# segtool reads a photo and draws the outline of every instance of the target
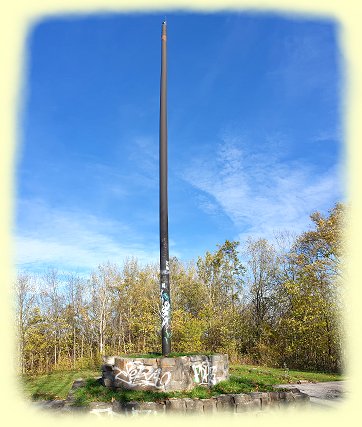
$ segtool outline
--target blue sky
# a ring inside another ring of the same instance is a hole
[[[184,260],[195,258],[227,239],[245,241],[247,236],[271,238],[276,230],[305,231],[310,225],[309,214],[316,210],[326,212],[344,198],[344,150],[342,112],[343,68],[338,43],[338,25],[333,21],[317,18],[255,13],[168,13],[168,130],[169,152],[169,220],[170,254]],[[25,88],[20,122],[21,130],[16,170],[17,183],[15,233],[17,268],[39,272],[52,265],[60,270],[86,273],[106,261],[122,263],[126,257],[136,257],[143,263],[158,262],[158,144],[160,53],[160,30],[164,14],[106,14],[50,17],[37,23],[29,32],[24,73]]]

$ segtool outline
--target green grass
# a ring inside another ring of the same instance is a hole
[[[100,371],[83,370],[85,371],[58,371],[43,375],[37,376],[23,375],[20,379],[22,388],[26,397],[34,399],[46,399],[44,400],[62,399],[66,398],[73,383],[76,379],[81,378],[85,379],[100,375]]]
[[[243,378],[248,378],[249,380],[259,382],[263,384],[273,385],[278,384],[295,383],[301,380],[305,380],[311,382],[338,381],[344,378],[340,375],[331,373],[311,372],[298,371],[294,370],[273,368],[245,365],[230,365],[230,374]]]
[[[95,377],[100,376],[100,371],[77,371],[55,372],[47,375],[37,376],[22,376],[22,383],[26,396],[35,399],[65,399],[74,380],[78,378],[86,379],[86,385],[75,390],[74,396],[76,405],[86,405],[92,401],[101,401],[108,402],[113,400],[128,401],[134,400],[145,401],[155,401],[174,397],[207,398],[227,393],[244,393],[256,391],[273,391],[273,385],[287,383],[293,383],[303,379],[314,382],[343,380],[342,376],[335,374],[308,372],[244,365],[231,365],[229,380],[221,382],[210,389],[199,386],[190,391],[184,392],[172,392],[168,393],[162,392],[122,390],[111,390],[101,385]]]
[[[120,354],[119,357],[136,358],[158,358],[163,357],[161,353],[151,352],[153,353],[139,354]],[[206,352],[200,353],[200,354],[192,352],[193,353],[180,353],[172,352],[167,356],[170,358],[185,356],[206,355],[211,355],[216,353]]]

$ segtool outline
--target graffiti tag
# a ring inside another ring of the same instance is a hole
[[[161,368],[153,368],[153,367],[144,365],[142,362],[136,361],[131,361],[126,364],[124,371],[118,368],[119,367],[114,367],[114,371],[118,371],[115,376],[115,379],[122,381],[130,387],[139,386],[150,386],[158,388],[163,388],[170,382],[171,376],[171,372],[165,372],[161,375],[162,371]]]
[[[211,366],[209,362],[207,361],[202,361],[204,362],[192,364],[192,368],[194,373],[194,381],[199,384],[214,385],[216,384],[216,373],[217,367],[215,366]]]

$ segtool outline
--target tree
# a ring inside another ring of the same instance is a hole
[[[212,351],[225,351],[226,347],[236,357],[237,345],[235,335],[240,318],[240,307],[242,295],[243,279],[245,268],[240,262],[237,249],[239,242],[235,241],[231,242],[227,240],[222,246],[218,245],[218,249],[214,253],[206,252],[204,258],[199,257],[197,263],[197,269],[199,278],[206,286],[208,297],[208,303],[205,309],[207,321],[207,326],[204,339],[206,348]]]
[[[340,327],[341,321],[342,301],[340,289],[342,273],[344,216],[345,208],[342,204],[338,204],[330,211],[328,216],[324,216],[317,212],[310,215],[315,228],[301,234],[296,241],[291,250],[291,257],[294,261],[295,280],[287,280],[280,285],[279,294],[282,310],[279,322],[279,340],[281,347],[280,352],[287,355],[286,360],[295,366],[319,369],[337,370],[341,368],[341,332]]]
[[[248,238],[243,253],[246,260],[247,269],[246,276],[246,282],[248,286],[247,305],[246,310],[249,315],[246,318],[249,323],[247,330],[248,330],[246,347],[253,359],[263,362],[268,362],[272,359],[271,348],[272,333],[275,304],[274,302],[276,282],[278,270],[278,261],[275,249],[266,239],[259,238],[259,239]]]
[[[292,368],[340,371],[342,364],[342,350],[341,313],[343,308],[341,288],[344,261],[343,238],[345,207],[338,203],[326,216],[316,212],[311,215],[312,228],[298,236],[285,232],[276,234],[276,246],[263,238],[249,238],[245,243],[242,262],[239,257],[239,242],[227,241],[194,262],[184,263],[174,257],[170,259],[171,300],[173,305],[172,326],[173,350],[181,352],[226,352],[233,361],[242,359],[246,362],[281,366],[285,363]],[[100,355],[159,352],[161,344],[160,329],[160,308],[159,269],[157,264],[141,266],[136,259],[128,259],[122,267],[109,263],[102,264],[87,278],[61,274],[50,268],[42,277],[20,272],[15,282],[16,311],[19,351],[22,355],[21,371],[39,373],[56,369],[93,368],[100,365]]]
[[[34,288],[34,277],[27,273],[20,273],[17,277],[15,284],[16,302],[16,318],[18,342],[18,353],[20,361],[21,372],[25,373],[25,361],[23,356],[24,352],[26,333],[29,323],[30,314],[33,308],[33,304],[35,299]]]
[[[82,325],[84,318],[84,307],[86,303],[85,298],[85,281],[76,275],[74,274],[69,274],[67,278],[66,289],[66,321],[69,326],[68,337],[69,335],[69,345],[71,349],[72,367],[75,369],[77,357],[77,352],[79,358],[79,349],[80,345],[79,340],[84,334],[84,329]]]
[[[256,332],[256,337],[259,338],[261,334],[263,324],[270,317],[272,305],[271,301],[275,285],[278,268],[276,253],[274,247],[265,239],[256,239],[248,238],[246,245],[245,254],[247,258],[247,280],[249,287],[249,301],[250,305]]]
[[[108,262],[99,266],[97,270],[91,274],[91,279],[90,283],[91,291],[90,315],[93,326],[93,333],[98,345],[98,355],[102,356],[105,354],[106,336],[106,329],[109,323],[109,319],[108,316],[110,311],[111,293],[112,286],[115,286],[119,275],[117,266]]]

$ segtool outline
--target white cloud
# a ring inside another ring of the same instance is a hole
[[[207,159],[198,159],[184,174],[184,179],[194,186],[208,195],[211,204],[217,202],[222,211],[232,220],[239,233],[239,238],[248,235],[271,237],[274,230],[288,229],[298,232],[305,230],[309,224],[309,215],[316,210],[325,210],[331,208],[334,202],[342,196],[342,186],[341,171],[338,167],[322,172],[314,170],[311,166],[297,162],[283,163],[275,155],[251,153],[243,149],[243,142],[234,138],[225,140],[218,148],[215,157],[210,152]],[[203,198],[200,207],[204,209],[205,202]]]
[[[58,268],[69,270],[90,270],[107,261],[122,263],[125,258],[137,257],[141,263],[155,262],[158,257],[158,246],[156,240],[154,245],[145,242],[128,226],[118,222],[96,217],[90,214],[79,211],[52,209],[43,202],[26,200],[19,202],[18,209],[22,211],[21,216],[21,225],[15,233],[15,246],[16,250],[15,261],[18,268],[40,269],[47,266],[54,266]]]

